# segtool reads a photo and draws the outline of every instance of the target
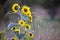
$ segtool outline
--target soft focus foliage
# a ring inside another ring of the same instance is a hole
[[[2,31],[0,31],[0,40],[4,40],[4,32]]]

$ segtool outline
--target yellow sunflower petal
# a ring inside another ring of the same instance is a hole
[[[32,22],[32,16],[29,17],[29,22]]]
[[[24,26],[25,24],[26,23],[22,20],[20,20],[18,24],[21,24],[19,25]]]
[[[12,10],[12,11],[17,12],[19,11],[17,10],[21,7],[16,3],[14,5],[13,3]],[[18,9],[16,9],[17,6]]]
[[[31,16],[31,12],[30,12],[26,14],[29,18]]]
[[[30,7],[26,6],[23,6],[21,11],[25,14],[30,13]]]

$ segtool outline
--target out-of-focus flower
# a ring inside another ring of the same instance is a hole
[[[19,29],[16,27],[12,27],[11,30],[15,32],[20,34],[20,29]]]
[[[14,40],[18,40],[17,36],[16,35],[11,39]]]
[[[34,34],[30,33],[29,32],[29,37],[32,38],[34,37]]]
[[[16,2],[14,5],[13,3],[12,10],[14,12],[18,12],[19,7],[20,9],[20,4],[19,6]]]
[[[25,14],[31,13],[30,12],[30,7],[26,6],[23,6],[21,11]]]
[[[31,13],[32,12],[30,12],[26,14],[28,17],[32,16]]]
[[[26,29],[30,30],[31,28],[31,26],[30,25],[26,23],[25,25],[25,29]]]
[[[15,32],[19,34],[20,34],[20,29],[16,29]]]
[[[25,29],[25,34],[26,34],[31,38],[35,37],[34,36],[34,34],[30,31],[32,30],[29,30]]]
[[[11,30],[13,31],[17,29],[17,27],[12,27]]]
[[[20,20],[18,24],[22,26],[26,25],[24,24],[26,23],[22,20]]]

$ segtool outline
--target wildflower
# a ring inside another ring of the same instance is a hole
[[[16,35],[11,39],[14,40],[18,40],[17,36]]]
[[[26,29],[30,30],[31,28],[32,27],[28,24],[25,24],[25,29]]]
[[[33,38],[34,36],[35,35],[31,33],[29,34],[30,38]]]
[[[16,27],[12,27],[11,30],[15,32],[20,33],[20,29],[19,29]]]
[[[23,6],[21,11],[25,14],[30,13],[30,7],[26,6]]]
[[[11,30],[13,31],[17,29],[16,27],[12,27]]]
[[[33,32],[32,34],[31,31],[27,30],[25,30],[25,34],[26,34],[31,38],[35,37],[34,36]]]
[[[17,29],[14,31],[20,34],[20,29]]]
[[[21,24],[19,25],[24,26],[25,24],[26,23],[22,20],[20,20],[18,24]]]
[[[14,12],[18,12],[18,10],[20,7],[16,2],[14,5],[13,3],[12,9]]]
[[[29,18],[31,16],[31,12],[30,12],[26,14]]]

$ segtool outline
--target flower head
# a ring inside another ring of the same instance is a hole
[[[35,37],[34,36],[34,34],[30,33],[29,36],[31,38]]]
[[[26,25],[24,24],[26,23],[22,20],[20,20],[18,24],[22,26]]]
[[[31,28],[32,27],[28,24],[25,24],[25,29],[26,29],[30,30]]]
[[[17,27],[12,27],[11,30],[13,31],[17,29]]]
[[[16,33],[20,34],[20,29],[16,29],[15,32],[18,32]]]
[[[11,39],[14,40],[18,40],[17,36],[16,35]]]
[[[17,28],[19,27],[12,27],[11,30],[20,34],[20,29]]]
[[[18,10],[20,7],[16,2],[14,5],[13,3],[12,10],[14,12],[18,12]]]
[[[26,6],[23,6],[21,11],[25,14],[30,13],[30,7]]]

